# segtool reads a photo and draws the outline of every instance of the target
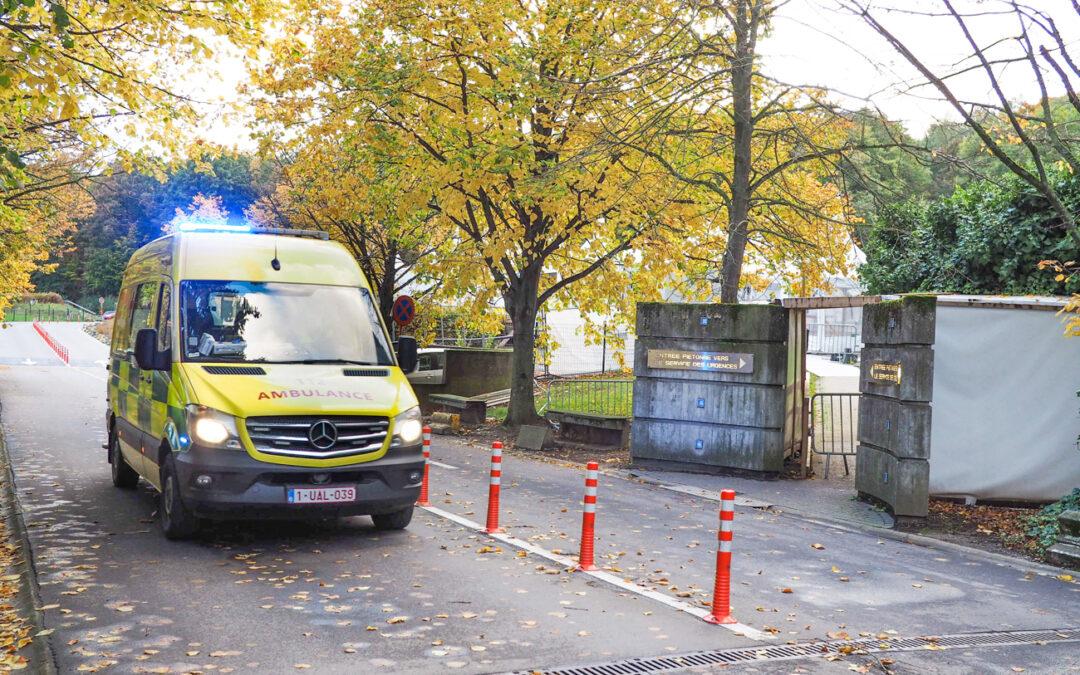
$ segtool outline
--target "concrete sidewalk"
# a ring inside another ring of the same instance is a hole
[[[631,477],[693,495],[714,496],[722,489],[734,489],[739,496],[758,503],[759,507],[769,507],[825,520],[839,521],[861,526],[891,528],[895,522],[888,513],[867,503],[857,500],[852,481],[811,479],[799,480],[756,480],[748,478],[638,469],[630,469],[625,472]]]

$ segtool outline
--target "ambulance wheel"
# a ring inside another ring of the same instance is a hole
[[[162,529],[166,538],[172,540],[179,540],[188,538],[195,534],[198,529],[199,522],[196,516],[184,505],[180,492],[180,485],[176,474],[173,457],[168,455],[162,470],[162,488],[160,504],[160,512]]]
[[[398,530],[405,529],[411,521],[413,514],[414,507],[411,505],[399,511],[389,513],[372,515],[372,519],[377,530]]]
[[[124,489],[132,489],[136,487],[138,482],[139,477],[137,472],[131,468],[122,455],[116,433],[111,433],[109,440],[109,460],[111,467],[111,472],[112,484],[116,487]]]

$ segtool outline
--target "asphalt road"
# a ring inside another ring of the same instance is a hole
[[[0,330],[0,395],[2,422],[30,535],[56,662],[62,672],[97,669],[113,672],[376,672],[494,672],[585,664],[802,640],[884,635],[894,637],[1080,626],[1080,586],[967,557],[856,534],[750,508],[739,508],[736,518],[733,604],[737,619],[772,636],[770,642],[755,641],[639,594],[566,570],[535,553],[524,553],[438,515],[419,511],[407,532],[378,534],[364,517],[324,526],[247,523],[217,525],[195,542],[167,542],[158,532],[156,496],[145,483],[134,493],[112,489],[102,448],[106,349],[71,325],[47,325],[72,351],[72,366],[64,366],[26,324]],[[598,560],[611,574],[699,608],[712,587],[716,502],[602,475],[598,516]],[[583,477],[581,469],[507,455],[504,464],[502,524],[516,537],[554,553],[576,553]],[[1080,672],[1080,649],[1075,643],[888,654],[895,672]],[[463,519],[483,520],[488,449],[436,437],[432,504]],[[739,672],[850,672],[848,667],[877,668],[880,655],[742,664]]]

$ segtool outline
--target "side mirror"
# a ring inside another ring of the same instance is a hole
[[[135,357],[138,367],[143,370],[166,370],[170,367],[168,351],[157,351],[157,330],[150,328],[143,328],[136,333],[135,346]]]
[[[416,338],[409,336],[399,336],[397,344],[397,354],[398,364],[403,373],[407,374],[415,371],[418,364],[418,350]]]

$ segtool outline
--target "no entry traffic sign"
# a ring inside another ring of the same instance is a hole
[[[410,324],[415,317],[416,309],[415,301],[409,295],[404,295],[398,297],[395,301],[391,312],[394,322],[399,326],[404,326]]]

